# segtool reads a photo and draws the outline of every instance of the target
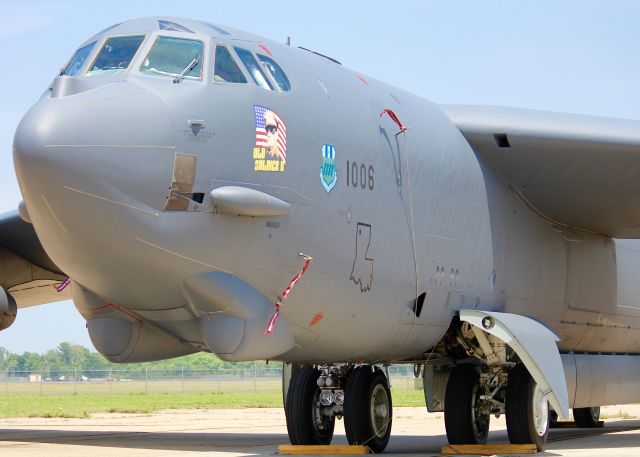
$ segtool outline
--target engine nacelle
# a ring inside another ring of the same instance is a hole
[[[293,348],[294,340],[286,320],[282,317],[273,332],[268,334],[263,330],[267,327],[274,309],[273,304],[262,294],[250,285],[234,275],[218,272],[206,272],[187,277],[183,283],[183,292],[193,312],[199,319],[201,336],[208,348],[224,361],[243,361],[263,359],[273,359]]]
[[[12,325],[16,318],[17,312],[17,305],[15,301],[11,295],[7,293],[4,289],[0,287],[0,331],[6,329]]]
[[[193,353],[197,350],[123,307],[110,303],[78,284],[72,282],[72,294],[75,306],[87,321],[87,328],[92,342],[96,349],[108,360],[115,363],[142,362],[167,359]]]
[[[196,352],[193,348],[181,342],[177,339],[148,322],[128,317],[115,310],[87,320],[87,327],[91,340],[96,349],[108,360],[115,363],[127,363],[153,361],[181,356]]]

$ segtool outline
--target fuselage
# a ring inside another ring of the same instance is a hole
[[[221,32],[197,22],[171,19],[191,30],[159,29],[156,18],[126,22],[86,42],[96,42],[77,76],[60,76],[23,119],[14,142],[14,162],[25,203],[42,244],[53,261],[95,300],[78,308],[88,320],[98,308],[113,304],[149,322],[196,350],[206,349],[194,314],[184,298],[184,278],[208,271],[225,272],[242,279],[275,303],[303,265],[299,252],[314,258],[308,269],[281,307],[293,335],[296,347],[276,358],[295,361],[395,361],[418,358],[443,336],[458,309],[486,309],[526,315],[544,322],[558,334],[562,351],[640,353],[640,304],[636,308],[638,257],[634,242],[619,243],[601,235],[563,230],[534,211],[481,161],[439,105],[348,69],[321,56],[237,31]],[[174,76],[142,72],[160,36],[202,42],[201,76],[174,81]],[[209,194],[224,185],[254,189],[291,204],[289,215],[258,217],[217,213]],[[105,41],[114,36],[143,36],[140,46],[123,72],[90,76],[86,73]],[[266,73],[271,90],[251,80],[251,69],[242,63],[242,52],[271,57],[287,74],[291,90],[279,90],[274,76]],[[224,82],[214,78],[216,47],[226,47],[246,78],[246,83]],[[257,138],[269,129],[271,121],[277,127],[279,148]],[[385,110],[390,110],[407,129],[403,131]]]

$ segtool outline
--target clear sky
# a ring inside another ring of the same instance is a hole
[[[452,0],[430,1],[290,1],[262,2],[242,0],[228,1],[166,1],[140,2],[113,0],[107,2],[69,1],[0,0],[0,55],[3,61],[0,76],[0,212],[15,209],[21,199],[13,170],[11,153],[14,130],[21,117],[36,100],[80,43],[98,31],[117,22],[141,16],[166,15],[205,20],[242,29],[283,42],[290,36],[294,46],[303,46],[333,57],[350,67],[440,103],[494,104],[635,119],[640,119],[640,93],[639,88],[640,2],[629,0],[600,0],[470,1]],[[83,321],[71,303],[65,302],[20,311],[16,323],[9,329],[0,333],[0,345],[12,351],[44,351],[65,340],[91,346]]]

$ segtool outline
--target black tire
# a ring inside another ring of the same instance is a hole
[[[507,430],[511,444],[527,444],[532,443],[536,445],[538,451],[543,451],[548,437],[550,420],[550,412],[548,403],[542,395],[540,390],[524,365],[519,364],[509,372],[505,406]]]
[[[474,404],[478,407],[480,391],[479,386],[479,374],[477,368],[471,365],[461,365],[454,368],[449,377],[446,387],[444,413],[446,433],[450,444],[485,444],[488,436],[490,418],[489,414],[481,414],[478,408],[473,408]]]
[[[577,427],[582,428],[593,428],[598,427],[600,419],[600,407],[587,407],[583,408],[573,408],[573,414],[575,423]]]
[[[392,420],[392,400],[386,376],[377,368],[372,372],[371,366],[364,366],[355,369],[348,375],[345,392],[344,413],[344,423],[347,439],[350,444],[359,444],[367,446],[375,453],[382,452],[388,444],[391,432]]]
[[[283,401],[283,405],[286,407],[289,389],[291,381],[303,367],[295,363],[287,364],[286,361],[283,365],[282,387]]]
[[[288,434],[292,445],[330,445],[333,435],[335,422],[335,416],[328,417],[320,414],[319,397],[320,391],[317,382],[320,372],[310,366],[306,366],[295,373],[290,382],[285,409]]]

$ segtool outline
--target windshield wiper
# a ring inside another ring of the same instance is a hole
[[[173,79],[173,83],[179,83],[185,78],[186,74],[193,70],[198,64],[200,62],[196,56],[182,71]]]

